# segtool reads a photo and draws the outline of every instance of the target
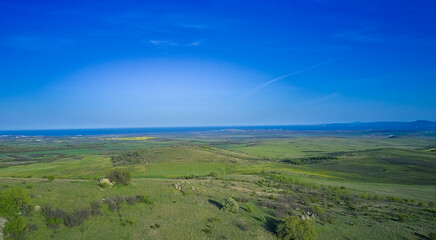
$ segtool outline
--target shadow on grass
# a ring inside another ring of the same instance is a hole
[[[222,209],[223,205],[220,203],[214,200],[210,199],[208,199],[208,202],[211,204],[216,206],[217,208]]]
[[[266,217],[266,220],[264,224],[265,229],[275,234],[276,232],[277,226],[283,221],[270,217]]]
[[[419,233],[415,232],[414,231],[414,235],[418,237],[420,239],[432,239],[428,237]]]

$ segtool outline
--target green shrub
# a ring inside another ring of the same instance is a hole
[[[129,184],[131,180],[131,173],[125,170],[121,170],[115,169],[117,170],[112,170],[106,177],[112,182],[118,183],[120,184],[127,185]]]
[[[54,229],[58,229],[61,224],[63,224],[66,226],[71,228],[74,227],[82,225],[89,217],[92,213],[92,212],[89,208],[81,209],[74,210],[73,212],[69,213],[63,210],[59,209],[54,209],[50,207],[44,207],[43,210],[43,215],[44,215],[46,219],[46,223],[48,227]]]
[[[161,225],[157,223],[155,224],[150,226],[150,228],[155,229],[161,228],[160,227]]]
[[[66,216],[64,222],[65,226],[70,227],[70,228],[82,225],[89,217],[91,214],[91,213],[90,209],[86,208],[84,209],[79,209],[75,210]]]
[[[218,175],[216,172],[213,172],[209,173],[209,176],[216,178]]]
[[[100,187],[106,189],[104,188],[109,188],[112,186],[108,183],[104,182],[103,183],[99,183],[99,185]]]
[[[138,202],[146,204],[153,204],[153,200],[147,196],[145,195],[138,195],[136,196],[137,202]]]
[[[145,163],[149,163],[150,161],[147,150],[138,150],[131,152],[127,152],[112,156],[111,159],[113,166],[119,166],[136,164]]]
[[[238,222],[237,225],[238,228],[244,232],[246,232],[250,230],[250,225],[246,224],[242,222]]]
[[[222,220],[219,218],[208,218],[208,221],[212,223],[216,222],[220,222]]]
[[[130,205],[136,205],[137,201],[137,200],[136,196],[126,196],[125,198],[127,203]]]
[[[312,224],[307,220],[302,220],[300,217],[296,216],[292,216],[287,218],[286,218],[284,222],[278,225],[277,230],[277,234],[279,239],[288,240],[307,240],[316,239],[317,235],[317,234]]]
[[[123,202],[124,204],[125,198],[123,197],[114,197],[112,198],[108,198],[103,201],[104,202],[108,205],[109,210],[112,212],[121,210],[122,206]]]
[[[132,220],[127,220],[121,223],[122,226],[126,226],[130,225],[130,226],[135,224],[136,223]]]
[[[249,204],[246,208],[246,210],[248,213],[252,213],[253,211],[253,207],[250,205]]]
[[[398,221],[401,222],[406,222],[407,221],[409,217],[407,215],[403,214],[400,214],[396,217],[398,217]]]
[[[91,215],[94,216],[98,216],[103,215],[102,211],[101,210],[101,203],[98,201],[93,201],[95,202],[91,202],[90,207],[91,205]]]
[[[19,188],[10,188],[12,189],[7,189],[2,191],[0,194],[0,215],[8,219],[16,216],[24,209],[29,205],[31,200],[30,199],[26,194],[23,189]]]
[[[319,216],[323,215],[325,214],[325,210],[321,207],[319,206],[315,206],[314,209],[315,213]]]
[[[54,176],[48,176],[47,179],[52,182],[56,179],[55,178]]]
[[[436,240],[436,232],[431,232],[428,237],[430,240]]]
[[[5,226],[3,230],[6,237],[9,238],[16,240],[20,240],[25,238],[26,230],[26,224],[24,218],[20,216],[16,216],[8,221]]]
[[[68,214],[68,213],[60,209],[54,209],[50,207],[43,207],[42,210],[43,214],[46,219],[46,223],[47,227],[57,230],[59,228],[61,224],[63,224],[65,219]]]
[[[222,205],[222,210],[226,212],[231,212],[236,213],[238,211],[239,207],[237,201],[230,197],[224,201],[223,207]]]

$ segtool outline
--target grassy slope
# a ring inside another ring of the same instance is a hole
[[[256,206],[253,215],[245,212],[235,215],[223,213],[207,201],[211,199],[221,201],[228,196],[246,196],[248,192],[225,187],[218,181],[209,182],[194,180],[189,181],[196,190],[185,196],[172,188],[171,183],[178,180],[158,179],[192,174],[199,175],[206,175],[213,171],[222,174],[233,175],[258,173],[263,170],[277,172],[302,181],[335,186],[344,186],[349,189],[424,201],[433,201],[436,196],[435,152],[422,150],[434,145],[433,139],[411,137],[407,138],[380,139],[344,138],[329,137],[312,138],[293,138],[256,140],[256,144],[226,144],[226,149],[185,146],[173,147],[181,141],[151,139],[146,141],[108,142],[102,149],[76,149],[45,151],[68,154],[62,159],[52,162],[0,168],[0,176],[37,177],[52,175],[58,178],[75,178],[90,179],[103,177],[111,168],[110,152],[141,148],[147,148],[151,163],[122,167],[131,170],[135,178],[133,186],[100,191],[95,181],[83,182],[57,181],[49,183],[33,179],[26,179],[27,184],[22,184],[22,180],[0,179],[0,186],[9,185],[26,186],[31,183],[34,187],[25,191],[38,196],[33,199],[37,205],[49,205],[70,209],[84,206],[91,202],[108,196],[146,194],[152,195],[156,203],[153,209],[137,206],[126,206],[122,211],[123,216],[136,222],[134,226],[122,227],[119,223],[118,215],[105,210],[106,216],[90,220],[81,227],[70,229],[62,227],[55,237],[60,239],[90,239],[97,238],[120,239],[156,239],[161,238],[198,239],[227,237],[233,239],[272,239],[272,233],[265,230],[265,223],[254,219],[265,214],[265,210]],[[331,239],[345,236],[357,239],[363,235],[376,239],[415,238],[407,227],[409,223],[390,222],[382,224],[362,219],[337,214],[335,224],[316,225],[321,239]],[[298,166],[281,163],[277,159],[322,155],[337,152],[349,152],[336,160],[314,165]],[[36,214],[33,219],[41,229],[33,234],[31,239],[48,239],[51,231],[46,228],[41,215]],[[242,222],[251,226],[252,235],[248,235],[236,226]],[[426,234],[430,226],[413,225],[414,231]],[[212,234],[208,235],[200,230],[211,224]],[[221,218],[219,223],[209,223],[206,219],[211,217]],[[149,226],[156,223],[163,225],[158,229],[151,229]],[[208,143],[209,139],[196,142],[198,144]],[[78,159],[78,154],[84,158]],[[140,178],[155,178],[145,180]],[[257,186],[251,186],[252,191]]]
[[[132,220],[136,223],[131,226],[122,226],[117,213],[108,211],[107,207],[103,205],[104,216],[93,217],[80,227],[70,228],[62,226],[54,235],[54,239],[226,239],[274,239],[273,233],[267,230],[270,221],[276,221],[271,209],[261,207],[256,204],[259,200],[268,199],[270,188],[260,188],[256,185],[251,183],[231,182],[227,183],[217,180],[183,180],[161,179],[135,179],[130,187],[116,187],[102,191],[98,186],[96,181],[75,182],[59,180],[52,182],[34,179],[22,180],[7,179],[0,182],[0,190],[7,185],[24,187],[32,185],[33,189],[26,189],[27,193],[34,196],[33,201],[35,205],[56,207],[70,211],[74,209],[86,207],[93,201],[115,196],[145,194],[152,197],[155,203],[152,208],[142,205],[131,206],[124,204],[120,212],[123,220]],[[415,237],[414,233],[427,235],[432,223],[427,221],[416,223],[409,221],[404,223],[393,221],[381,223],[362,216],[354,217],[348,214],[342,214],[343,210],[333,208],[334,223],[324,223],[315,225],[319,234],[319,239],[340,239],[345,236],[352,238],[389,239],[396,239],[401,238],[410,239]],[[248,198],[249,202],[240,203],[241,209],[235,214],[222,212],[212,201],[221,202],[230,195],[235,198],[242,197]],[[34,212],[29,220],[40,228],[29,236],[29,239],[49,239],[54,230],[47,228],[41,214]],[[171,185],[176,182],[182,185],[186,192],[185,196]],[[255,210],[251,213],[243,211],[249,204]],[[247,232],[239,228],[241,224],[250,226]],[[258,196],[248,196],[247,191],[256,191]],[[157,230],[149,227],[156,224],[162,225]],[[209,218],[219,218],[218,222],[209,222]],[[204,233],[202,229],[210,229],[212,233]]]
[[[117,212],[109,212],[104,205],[104,216],[93,218],[80,227],[70,228],[62,227],[55,235],[55,239],[204,239],[208,238],[241,239],[273,239],[273,234],[265,230],[262,223],[253,218],[257,213],[251,215],[241,210],[238,214],[225,213],[208,201],[213,200],[221,202],[225,196],[240,196],[244,194],[222,186],[216,182],[192,180],[188,181],[174,180],[151,180],[137,179],[128,187],[115,187],[102,192],[95,181],[73,183],[66,181],[56,180],[52,183],[39,180],[27,180],[25,184],[16,180],[5,180],[1,182],[0,186],[5,184],[22,186],[33,185],[35,188],[26,191],[37,196],[33,200],[35,205],[45,206],[49,205],[68,210],[87,207],[91,201],[113,196],[145,194],[151,196],[155,203],[152,208],[140,205],[132,206],[125,204],[121,211],[123,219],[135,221],[135,226],[121,226]],[[40,229],[28,237],[30,239],[49,239],[52,231],[46,227],[42,215],[34,213],[32,220]],[[180,183],[186,190],[188,194],[185,196],[171,185],[175,182]],[[238,223],[250,224],[250,232],[246,233],[237,227]],[[208,228],[206,224],[210,225],[212,231],[209,235],[201,230]],[[208,218],[220,218],[219,222],[210,223]],[[162,226],[157,229],[149,228],[156,223]]]

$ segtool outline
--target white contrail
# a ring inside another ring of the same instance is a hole
[[[256,93],[263,88],[281,79],[298,74],[315,68],[320,66],[331,62],[337,59],[338,58],[334,58],[332,59],[318,63],[309,67],[301,69],[297,71],[281,76],[270,80],[250,90],[250,92],[243,97],[247,97]]]

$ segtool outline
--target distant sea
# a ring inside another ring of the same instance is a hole
[[[362,122],[346,123],[325,124],[317,125],[298,125],[276,126],[236,126],[214,127],[172,127],[150,128],[112,128],[90,129],[67,129],[45,130],[0,130],[0,135],[14,135],[37,136],[82,136],[105,135],[149,134],[168,133],[210,132],[213,131],[249,131],[251,130],[266,131],[280,130],[285,131],[436,131],[436,122],[420,120],[419,121],[409,122],[378,122],[360,123]]]
[[[105,135],[149,134],[168,133],[178,133],[201,132],[219,131],[258,130],[304,130],[304,126],[235,126],[228,126],[224,127],[173,127],[151,128],[112,128],[90,129],[64,129],[42,130],[0,130],[0,135],[10,135],[41,136],[82,136]]]

